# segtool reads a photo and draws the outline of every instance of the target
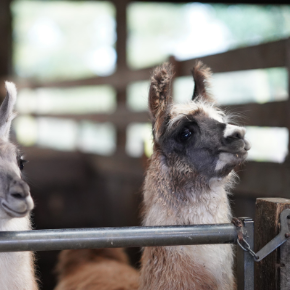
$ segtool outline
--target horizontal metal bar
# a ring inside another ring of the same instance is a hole
[[[150,227],[134,227],[110,228],[65,229],[45,230],[39,230],[11,232],[0,232],[0,252],[29,251],[45,251],[69,249],[94,248],[136,247],[157,246],[183,245],[210,244],[236,243],[237,233],[235,226],[231,224],[215,224],[212,225],[176,226]]]

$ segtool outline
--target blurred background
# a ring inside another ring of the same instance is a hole
[[[4,80],[15,81],[19,91],[17,107],[18,115],[13,124],[13,140],[20,144],[28,162],[25,169],[25,175],[31,189],[36,206],[33,216],[34,228],[39,229],[84,227],[125,226],[140,225],[139,215],[142,187],[147,160],[152,151],[151,129],[147,108],[147,97],[150,73],[153,67],[168,60],[174,63],[176,71],[173,89],[175,102],[186,102],[190,99],[194,86],[190,72],[195,59],[202,59],[213,71],[212,92],[218,102],[224,109],[237,115],[241,124],[247,127],[247,136],[252,145],[247,164],[238,169],[240,181],[231,198],[235,216],[249,216],[254,218],[254,204],[257,197],[290,197],[290,168],[288,159],[290,118],[289,86],[290,50],[290,5],[286,5],[281,1],[272,1],[274,5],[264,5],[258,1],[235,4],[208,3],[131,1],[82,1],[0,0],[0,96],[4,98]],[[38,252],[37,256],[38,274],[42,283],[41,290],[52,289],[55,284],[54,269],[58,252]],[[132,263],[138,266],[140,249],[128,249]]]

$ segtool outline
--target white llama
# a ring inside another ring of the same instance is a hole
[[[13,112],[17,94],[16,89],[13,83],[6,82],[7,95],[0,108],[0,198],[0,231],[17,231],[30,230],[31,228],[29,215],[34,206],[29,187],[21,178],[21,171],[25,162],[16,146],[9,142],[9,134],[12,121],[15,115]],[[38,288],[34,272],[34,263],[33,254],[29,252],[0,253],[0,290],[36,290]]]
[[[144,183],[143,226],[184,225],[226,223],[231,223],[231,212],[228,199],[228,190],[232,184],[234,167],[244,161],[250,148],[249,144],[244,138],[245,132],[244,128],[228,124],[228,120],[225,114],[216,107],[208,92],[208,81],[210,74],[210,70],[198,61],[193,70],[195,85],[192,101],[187,104],[173,104],[171,90],[173,73],[171,65],[166,64],[155,69],[152,76],[149,97],[149,109],[153,125],[153,136],[154,148]],[[231,245],[192,245],[184,246],[149,247],[144,249],[141,266],[139,285],[124,283],[114,268],[120,284],[112,286],[111,280],[112,275],[105,276],[103,271],[98,271],[97,265],[111,269],[107,260],[100,257],[98,252],[91,252],[85,256],[76,250],[65,251],[61,254],[58,266],[59,278],[58,290],[114,290],[118,289],[135,290],[232,290],[236,287],[233,272],[233,253]],[[123,279],[132,277],[132,282],[136,281],[136,272],[122,271]],[[115,267],[121,269],[122,265],[115,263]],[[110,260],[114,259],[114,255],[110,253]],[[94,268],[95,272],[89,272]]]

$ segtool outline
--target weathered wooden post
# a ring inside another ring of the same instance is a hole
[[[282,246],[271,253],[261,261],[256,263],[255,272],[255,290],[290,290],[290,239],[288,239]],[[280,232],[280,214],[285,209],[290,208],[290,199],[278,198],[258,198],[256,202],[255,233],[255,250],[256,252],[262,248]],[[288,225],[290,225],[290,219],[288,219]]]

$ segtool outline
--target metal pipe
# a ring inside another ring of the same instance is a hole
[[[159,246],[184,245],[209,244],[221,244],[236,243],[237,235],[237,230],[233,224],[217,224],[213,225],[176,226],[150,227],[133,227],[111,228],[63,229],[47,230],[39,230],[11,232],[0,232],[0,252],[29,251],[45,251],[69,249],[96,248],[134,247]]]

